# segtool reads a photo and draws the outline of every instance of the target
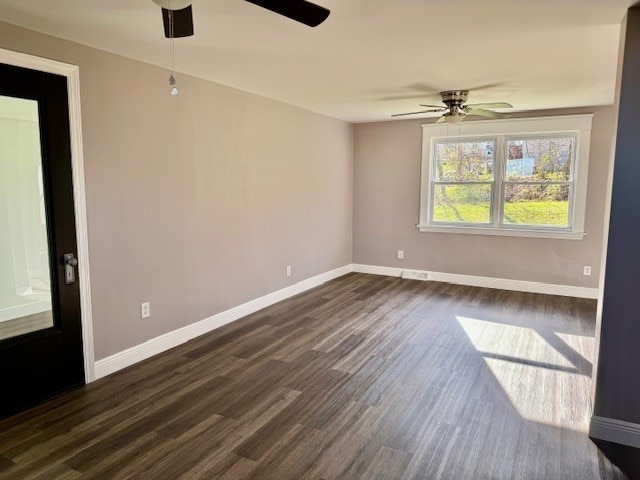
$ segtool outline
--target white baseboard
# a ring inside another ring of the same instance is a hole
[[[590,424],[589,433],[590,437],[612,442],[637,448],[640,448],[640,424],[633,423],[594,415],[591,420]]]
[[[583,298],[598,299],[598,289],[594,288],[560,285],[537,282],[467,275],[456,274],[401,268],[354,264],[353,271],[363,273],[409,278],[419,280],[425,280],[443,282],[455,284],[524,292],[556,295]]]
[[[400,277],[402,274],[403,269],[399,268],[378,266],[359,264],[353,264],[353,270],[354,272],[371,274],[387,276]]]
[[[344,275],[353,271],[352,264],[344,266],[301,281],[282,289],[263,296],[227,310],[195,323],[164,334],[95,362],[95,379],[101,378],[158,354],[180,345],[188,341],[269,306]]]
[[[418,270],[356,264],[350,264],[310,278],[227,310],[195,323],[167,333],[95,362],[95,379],[98,379],[182,344],[192,339],[281,301],[351,272],[356,272],[443,282],[465,285],[528,292],[588,298],[597,298],[598,289],[496,278],[434,272]]]
[[[22,317],[41,313],[52,309],[52,305],[50,300],[42,300],[6,308],[4,309],[0,309],[0,322],[16,319]]]

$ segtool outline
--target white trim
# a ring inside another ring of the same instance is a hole
[[[616,91],[614,105],[614,118],[613,131],[614,133],[611,146],[608,169],[605,199],[604,220],[603,225],[599,283],[600,294],[598,300],[596,313],[595,346],[591,387],[591,401],[592,409],[595,404],[597,380],[599,369],[599,359],[602,324],[606,271],[609,236],[611,205],[612,201],[614,171],[617,143],[617,137],[619,118],[619,113],[622,82],[622,70],[624,62],[624,50],[626,39],[627,27],[626,29],[627,15],[622,21],[619,48],[619,53],[617,72]]]
[[[94,363],[94,352],[91,299],[88,242],[82,137],[81,104],[79,81],[79,67],[65,63],[0,48],[0,63],[56,74],[67,77],[69,104],[74,202],[78,256],[78,272],[80,288],[81,314],[85,376],[86,383],[95,380]]]
[[[52,305],[50,300],[40,300],[42,301],[32,302],[25,304],[9,307],[4,309],[0,309],[0,322],[16,319],[22,317],[41,313],[52,309]]]
[[[513,228],[513,229],[489,227],[470,227],[465,225],[455,226],[439,226],[418,224],[416,225],[420,232],[435,233],[460,233],[486,235],[503,236],[556,239],[577,240],[583,239],[586,233],[582,232],[567,231],[549,230],[539,229],[531,230],[523,228]]]
[[[590,437],[633,447],[640,448],[640,424],[633,423],[605,417],[594,416],[591,419],[589,430]]]
[[[390,276],[442,282],[463,285],[514,291],[594,299],[598,297],[598,288],[592,288],[553,284],[537,282],[478,276],[437,272],[413,269],[354,264],[352,271],[356,272]]]
[[[417,226],[420,232],[437,232],[525,237],[579,240],[585,236],[584,230],[588,172],[593,114],[555,116],[464,122],[460,125],[460,131],[453,133],[447,124],[422,124],[421,182],[420,187],[419,222]],[[522,135],[528,137],[545,135],[546,134],[564,134],[574,136],[576,140],[575,161],[573,165],[572,194],[570,217],[571,229],[558,229],[530,226],[509,226],[501,223],[498,205],[502,205],[502,196],[503,186],[501,169],[496,169],[493,185],[493,221],[491,225],[458,225],[454,223],[432,222],[431,217],[433,188],[431,159],[435,141],[451,136],[463,140],[476,137],[495,137],[494,163],[504,166],[498,159],[504,157],[504,141],[510,137]]]
[[[389,267],[379,266],[360,264],[353,264],[353,271],[358,273],[362,273],[378,275],[396,277],[402,277],[403,268]]]
[[[479,136],[495,134],[504,134],[509,135],[520,134],[565,132],[586,129],[591,129],[593,114],[576,114],[570,115],[514,118],[491,120],[467,121],[460,124],[460,136]],[[429,137],[447,137],[448,132],[457,136],[458,127],[453,128],[444,123],[426,123],[421,125],[424,131],[429,131]],[[539,126],[541,121],[544,121],[543,126]]]
[[[95,374],[98,379],[182,344],[192,339],[221,327],[264,308],[320,285],[324,283],[352,272],[352,265],[349,264],[312,277],[227,310],[200,321],[156,337],[145,342],[95,362]]]

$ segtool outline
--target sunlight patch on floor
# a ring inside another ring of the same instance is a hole
[[[556,336],[577,352],[581,353],[584,356],[590,360],[591,359],[591,355],[595,348],[595,337],[593,336],[582,335],[562,333],[558,332],[554,332]]]
[[[457,320],[475,348],[484,358],[485,362],[515,408],[522,417],[528,420],[584,432],[588,430],[590,383],[590,378],[566,357],[590,359],[593,349],[593,339],[585,336],[548,332],[543,335],[556,335],[570,350],[561,353],[548,342],[541,333],[532,328],[523,327],[460,316],[456,316]]]
[[[570,369],[576,367],[558,352],[534,329],[459,316],[456,316],[458,321],[474,346],[481,353],[507,360],[511,358],[526,362],[544,364],[551,368],[559,368]]]

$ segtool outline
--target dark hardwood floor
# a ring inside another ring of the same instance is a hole
[[[385,479],[624,479],[624,475],[587,437],[594,331],[595,301],[510,292],[352,273],[259,312],[156,357],[0,423],[0,477],[10,479],[102,478],[107,479]]]

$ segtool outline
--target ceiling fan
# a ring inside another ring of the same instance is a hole
[[[460,123],[467,115],[474,115],[492,118],[508,118],[509,114],[494,111],[489,109],[498,108],[514,108],[511,104],[504,102],[470,104],[466,104],[470,90],[451,90],[441,92],[442,103],[446,106],[440,106],[421,104],[419,105],[423,107],[431,107],[426,110],[390,115],[393,117],[429,113],[444,112],[436,123],[446,122],[452,124]]]
[[[331,14],[328,9],[305,0],[244,0],[314,28],[322,23]],[[180,38],[194,35],[192,6],[193,0],[151,0],[162,8],[165,38]],[[172,17],[173,25],[169,25]]]

